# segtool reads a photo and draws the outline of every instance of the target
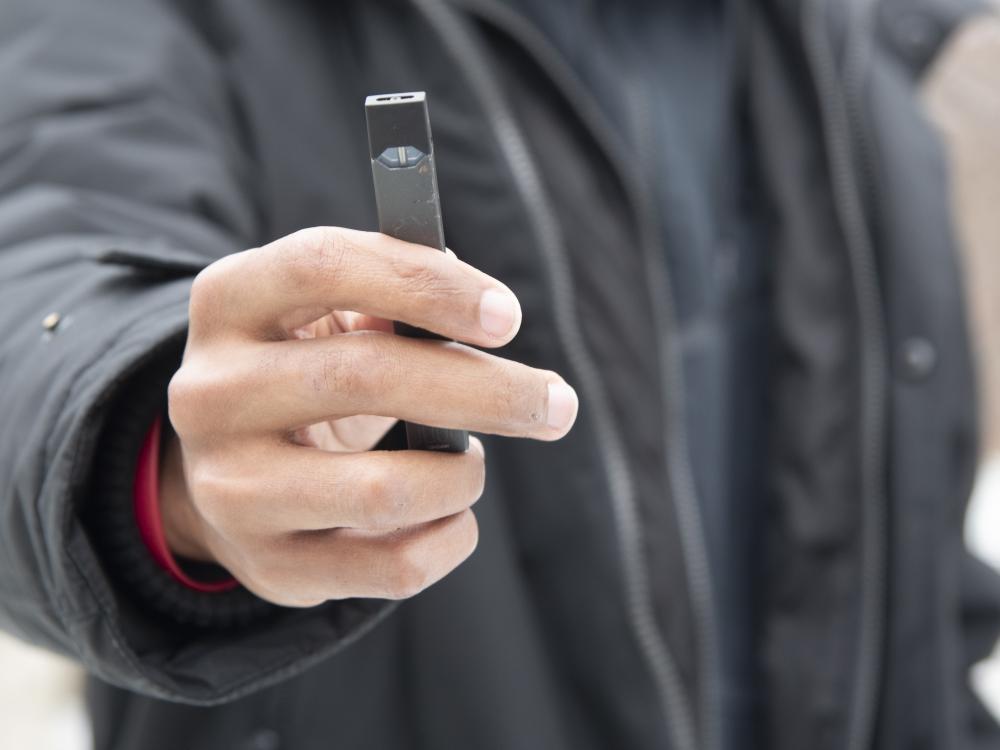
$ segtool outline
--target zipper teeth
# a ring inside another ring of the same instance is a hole
[[[523,137],[487,65],[475,47],[462,21],[439,0],[414,0],[455,58],[463,63],[462,72],[467,76],[490,119],[493,130],[533,224],[549,273],[557,330],[567,357],[587,400],[597,428],[597,435],[607,477],[621,550],[628,612],[634,635],[652,671],[666,716],[668,733],[676,750],[696,750],[698,746],[692,716],[678,668],[656,624],[652,606],[649,582],[641,554],[641,533],[632,481],[598,369],[588,352],[576,319],[574,297],[569,266],[557,223]]]
[[[845,234],[852,277],[857,297],[861,343],[862,434],[861,445],[863,590],[859,642],[846,746],[850,750],[865,750],[873,745],[885,625],[886,564],[884,543],[887,511],[882,479],[885,460],[884,445],[887,371],[884,324],[873,247],[859,195],[851,134],[852,112],[844,101],[840,100],[836,64],[824,23],[826,0],[809,0],[802,17],[803,34],[818,93],[825,129],[837,211]],[[855,44],[849,49],[848,68],[860,75],[866,45]],[[861,85],[858,79],[851,82],[855,87]],[[868,28],[862,25],[861,30],[867,36]]]
[[[660,346],[661,369],[665,374],[664,418],[668,469],[679,526],[699,642],[701,705],[700,727],[703,747],[714,750],[720,742],[718,667],[716,656],[718,645],[712,576],[703,523],[690,461],[689,446],[684,408],[686,387],[681,354],[671,351],[672,343],[679,338],[676,332],[676,306],[661,242],[656,239],[659,231],[655,224],[655,214],[648,195],[645,178],[637,169],[632,174],[632,192],[641,216],[641,233],[649,294],[657,317],[666,323]],[[639,130],[638,147],[644,163],[651,155],[649,99],[642,91],[629,90],[637,116]]]

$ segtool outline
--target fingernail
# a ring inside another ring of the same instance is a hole
[[[549,427],[561,431],[567,429],[574,421],[578,407],[578,399],[574,390],[567,384],[560,382],[548,384],[548,400],[547,423]]]
[[[510,333],[516,322],[518,316],[516,299],[511,294],[491,289],[484,292],[480,302],[480,323],[483,330],[492,336],[498,338],[504,338]]]

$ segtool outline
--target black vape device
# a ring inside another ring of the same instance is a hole
[[[425,92],[409,92],[368,96],[365,105],[371,163],[380,231],[392,237],[445,251],[445,246],[432,140]],[[445,429],[406,422],[407,445],[411,449],[463,452],[469,447],[467,431]],[[438,335],[396,321],[393,328],[397,334],[410,337],[440,339]]]

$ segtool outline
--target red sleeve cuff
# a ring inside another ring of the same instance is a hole
[[[177,581],[187,587],[200,592],[213,593],[228,591],[239,585],[235,578],[229,578],[221,581],[205,582],[194,580],[183,570],[171,552],[167,544],[160,514],[158,470],[162,417],[158,416],[153,423],[140,450],[133,491],[135,517],[141,538],[155,561]]]

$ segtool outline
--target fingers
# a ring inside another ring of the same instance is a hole
[[[254,338],[278,338],[334,310],[350,310],[388,320],[399,320],[455,339],[486,347],[500,346],[514,337],[522,316],[516,297],[505,285],[446,253],[379,234],[329,227],[318,227],[297,232],[265,246],[223,258],[198,275],[191,293],[192,334],[203,336],[224,336],[236,330]]]
[[[471,437],[469,450],[460,454],[414,451],[335,453],[292,445],[263,444],[258,451],[244,450],[235,467],[228,461],[207,464],[191,478],[193,490],[202,498],[200,512],[216,527],[240,529],[245,534],[279,534],[288,532],[344,528],[392,530],[426,523],[467,510],[480,496],[484,487],[485,467],[482,444]]]
[[[577,395],[557,374],[502,359],[460,343],[394,336],[390,321],[401,321],[481,348],[504,345],[516,334],[522,318],[517,300],[503,284],[445,253],[376,234],[317,227],[290,235],[266,246],[223,258],[199,274],[191,290],[189,331],[184,360],[168,387],[168,409],[180,449],[172,470],[178,477],[175,505],[186,512],[164,515],[183,531],[167,538],[191,540],[199,554],[226,567],[252,591],[278,604],[303,607],[345,597],[403,598],[416,593],[454,569],[477,546],[478,530],[470,508],[483,490],[485,468],[478,440],[464,455],[417,451],[365,452],[396,419],[441,427],[550,440],[561,438],[571,427],[577,412]]]
[[[198,367],[198,362],[189,362],[172,384],[172,403],[187,403],[191,415],[170,414],[182,436],[187,421],[233,431],[286,431],[317,422],[357,414],[392,417],[435,426],[495,434],[553,440],[561,437],[571,428],[577,412],[577,394],[557,375],[454,343],[415,340],[367,331],[320,339],[266,343],[235,348],[231,356],[215,358],[210,366]]]
[[[382,532],[342,529],[289,535],[258,550],[248,567],[248,587],[260,596],[287,606],[312,606],[327,600],[355,597],[401,599],[413,596],[449,573],[473,552],[478,542],[478,527],[471,511],[467,510],[442,519],[396,531]]]

